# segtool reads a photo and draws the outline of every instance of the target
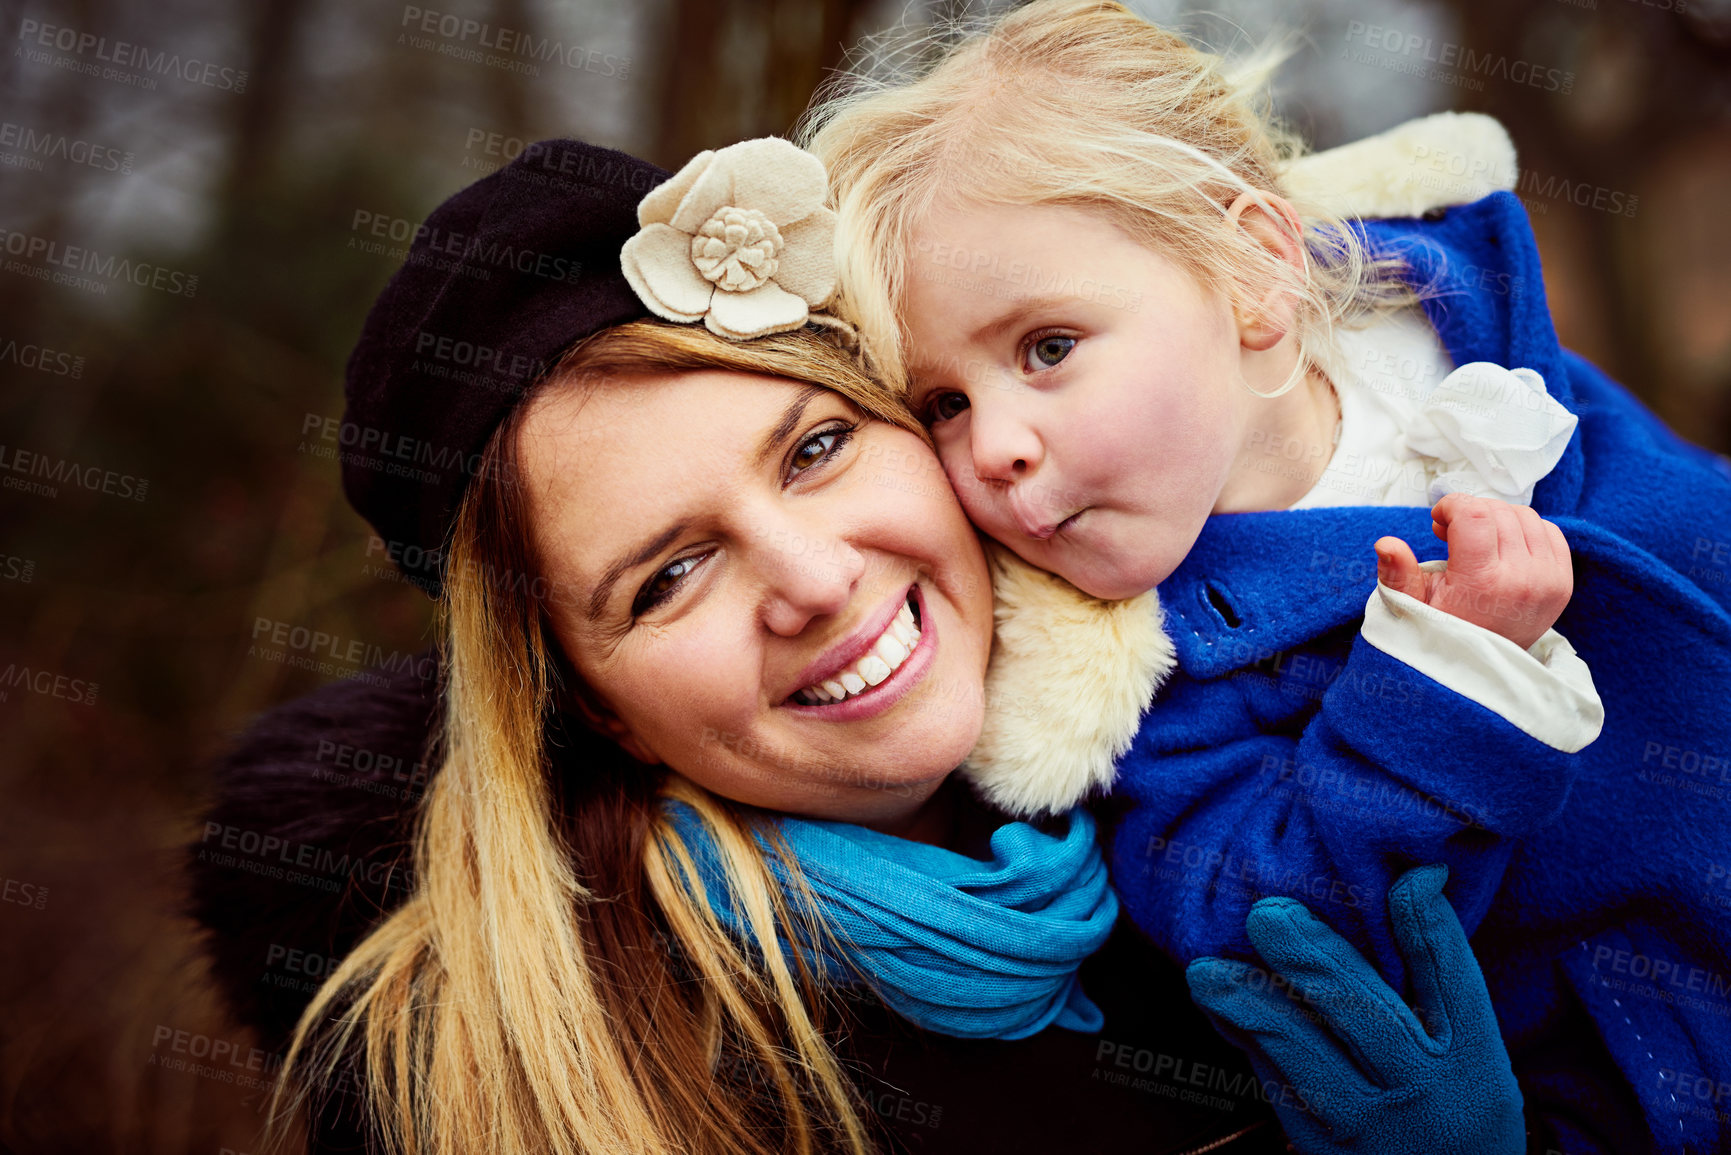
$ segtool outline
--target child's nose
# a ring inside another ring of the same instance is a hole
[[[1034,428],[1006,405],[983,405],[975,404],[970,414],[970,449],[976,476],[983,481],[1012,482],[1035,470],[1043,459],[1043,446]]]

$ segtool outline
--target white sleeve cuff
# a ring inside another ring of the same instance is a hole
[[[1528,650],[1492,631],[1431,607],[1379,582],[1367,604],[1362,636],[1370,644],[1436,682],[1490,710],[1534,738],[1565,753],[1576,753],[1596,739],[1603,727],[1604,711],[1587,665],[1555,629],[1548,631]],[[1420,568],[1435,570],[1447,563],[1426,561]]]

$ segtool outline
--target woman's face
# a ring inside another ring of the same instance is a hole
[[[981,549],[931,450],[913,433],[867,418],[837,393],[772,377],[705,371],[554,387],[530,403],[519,444],[535,548],[546,578],[561,591],[551,611],[566,655],[610,712],[613,735],[637,758],[671,768],[721,796],[778,811],[892,827],[910,816],[971,749],[981,728],[983,679],[992,630],[991,590]]]

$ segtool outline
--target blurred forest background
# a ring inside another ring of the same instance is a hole
[[[261,618],[405,653],[429,643],[430,604],[367,550],[369,531],[341,498],[335,464],[316,452],[318,422],[341,414],[341,369],[368,305],[396,265],[366,243],[406,225],[537,138],[576,135],[677,167],[696,150],[790,129],[814,89],[864,36],[949,15],[956,6],[927,0],[392,0],[35,0],[0,4],[0,442],[0,832],[0,1151],[247,1152],[257,1135],[259,1094],[151,1062],[162,1026],[245,1043],[203,987],[192,931],[178,912],[177,849],[195,837],[211,760],[254,714],[328,678],[248,654]],[[1562,341],[1607,368],[1691,441],[1731,450],[1731,0],[1222,0],[1203,13],[1169,2],[1132,5],[1218,49],[1242,48],[1281,27],[1301,36],[1276,94],[1281,111],[1324,148],[1441,108],[1487,111],[1510,128]],[[1389,52],[1370,43],[1372,25],[1403,43],[1455,44],[1572,76],[1566,92],[1493,79],[1415,77],[1395,70],[1427,50]],[[553,37],[568,49],[558,61],[484,51],[440,15]]]

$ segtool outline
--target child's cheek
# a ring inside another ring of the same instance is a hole
[[[939,458],[946,481],[954,491],[969,521],[990,531],[993,527],[992,491],[976,477],[965,443],[948,445],[939,441]]]

